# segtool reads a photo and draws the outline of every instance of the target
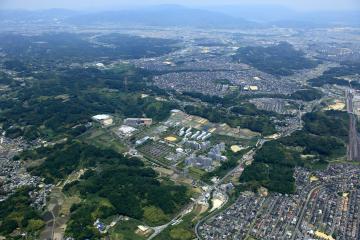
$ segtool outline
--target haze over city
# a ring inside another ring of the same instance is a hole
[[[81,10],[107,10],[117,8],[121,8],[145,6],[168,4],[173,4],[196,7],[217,6],[224,6],[228,5],[239,6],[249,6],[249,5],[262,7],[265,6],[274,6],[287,7],[294,10],[305,11],[332,10],[332,11],[347,10],[359,10],[360,6],[360,2],[356,0],[319,0],[315,1],[307,0],[294,0],[292,1],[284,0],[225,0],[220,2],[213,0],[166,0],[136,0],[138,1],[110,0],[95,1],[79,0],[75,1],[67,0],[2,0],[0,4],[0,8],[34,9],[61,8]]]

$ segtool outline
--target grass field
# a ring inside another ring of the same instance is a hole
[[[96,146],[102,148],[111,148],[116,151],[122,153],[127,151],[127,147],[123,144],[120,141],[117,136],[109,130],[101,128],[94,128],[84,135],[82,137],[83,140],[88,143]]]
[[[205,173],[206,175],[206,171],[203,170],[198,168],[193,167],[189,167],[189,174],[193,177],[197,179],[201,179],[201,178]]]
[[[153,239],[156,240],[191,240],[196,238],[194,231],[195,226],[196,222],[194,219],[197,215],[194,211],[184,217],[182,222],[176,225],[172,226],[170,226],[163,231],[157,236]]]
[[[211,138],[210,137],[211,142],[216,143],[223,142],[228,146],[235,145],[239,145],[246,146],[255,145],[258,139],[258,137],[256,136],[252,138],[248,139],[242,138],[237,138],[229,136],[216,134],[213,134]]]
[[[115,227],[110,230],[109,235],[110,239],[113,240],[144,240],[147,238],[144,236],[142,236],[135,233],[137,229],[137,226],[142,225],[143,223],[139,221],[132,219],[131,219],[127,221],[121,221],[116,224]]]

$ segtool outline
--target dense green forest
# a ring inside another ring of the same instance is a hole
[[[153,57],[163,55],[178,49],[177,45],[179,44],[179,41],[172,39],[153,38],[147,37],[141,37],[122,34],[116,33],[110,33],[112,34],[102,35],[97,37],[96,40],[102,43],[109,44],[114,48],[115,48],[117,52],[121,53],[120,57],[126,56],[128,58]]]
[[[315,112],[309,113],[303,116],[303,120],[305,123],[304,130],[312,134],[323,136],[331,137],[331,136],[339,138],[345,141],[349,140],[348,139],[349,119],[348,113],[340,111],[336,111],[330,110],[332,111]]]
[[[315,88],[309,88],[301,89],[296,91],[291,94],[285,95],[287,94],[260,94],[262,93],[256,94],[244,94],[240,93],[230,94],[223,97],[206,95],[196,92],[184,92],[183,95],[194,98],[199,99],[204,102],[212,104],[221,104],[222,106],[229,107],[248,100],[256,98],[276,98],[292,100],[300,100],[308,102],[309,101],[313,101],[321,98],[323,95],[321,91]]]
[[[250,65],[264,72],[278,76],[283,76],[292,75],[295,70],[299,70],[313,68],[317,66],[318,62],[309,59],[305,57],[302,51],[295,50],[293,46],[286,42],[281,42],[277,45],[266,47],[259,46],[253,47],[248,47],[240,48],[237,52],[235,56],[233,57],[235,61],[239,61]]]
[[[101,113],[115,114],[124,117],[137,117],[145,116],[153,118],[157,121],[165,120],[169,115],[170,110],[178,106],[171,102],[161,101],[157,101],[154,97],[142,98],[138,92],[143,91],[153,95],[158,92],[163,93],[155,87],[147,87],[144,81],[148,73],[140,72],[132,68],[124,70],[120,72],[114,70],[102,71],[97,69],[89,68],[87,69],[72,69],[50,75],[40,74],[37,75],[38,80],[29,82],[28,86],[19,90],[14,98],[4,97],[0,98],[0,121],[7,132],[8,136],[13,137],[23,136],[30,140],[40,137],[52,137],[61,134],[75,136],[85,131],[84,127],[78,125],[88,122],[93,115]],[[126,77],[127,84],[124,83]]]
[[[329,157],[344,156],[346,148],[345,147],[344,142],[339,139],[335,137],[327,136],[321,136],[309,134],[305,131],[298,131],[290,136],[283,138],[279,141],[284,145],[297,147],[298,146],[304,148],[303,154],[317,154],[322,156]]]
[[[52,147],[43,147],[33,150],[25,151],[19,156],[24,160],[33,160],[46,158],[41,165],[28,169],[31,173],[45,178],[45,182],[50,183],[55,183],[63,179],[75,170],[83,168],[95,167],[100,164],[121,164],[138,166],[142,166],[142,162],[136,159],[131,159],[125,158],[120,154],[110,149],[103,150],[77,141],[73,141],[69,140],[68,142],[57,144]]]
[[[46,33],[37,35],[2,34],[0,37],[0,47],[5,54],[12,59],[4,63],[5,67],[12,70],[21,71],[26,71],[29,67],[34,68],[48,66],[53,66],[55,62],[59,64],[80,63],[95,61],[100,61],[107,62],[115,60],[123,59],[159,56],[170,52],[177,49],[178,42],[174,40],[155,38],[145,38],[122,34],[112,34],[100,36],[94,39],[90,34],[79,34],[60,32],[58,33]]]
[[[38,236],[38,231],[44,226],[44,222],[39,212],[29,205],[32,203],[29,196],[29,192],[32,188],[26,187],[24,188],[20,188],[12,195],[4,201],[0,202],[0,235],[6,236],[10,234],[15,230],[19,228],[21,232],[27,232],[28,234],[36,239],[36,236]]]
[[[143,162],[138,159],[126,157],[110,149],[102,149],[82,143],[78,141],[68,141],[68,142],[56,145],[52,147],[44,147],[34,150],[25,152],[20,156],[26,160],[44,159],[40,165],[28,169],[32,174],[44,177],[46,182],[54,183],[64,179],[71,173],[80,169],[88,169],[80,179],[65,185],[63,191],[68,195],[79,194],[83,200],[80,204],[74,205],[71,210],[71,217],[66,230],[66,235],[79,239],[93,238],[97,235],[96,231],[92,226],[93,222],[98,218],[104,219],[117,214],[125,215],[139,220],[143,220],[149,224],[162,224],[188,202],[189,198],[187,188],[183,186],[162,184],[157,178],[157,173],[149,167],[145,167]]]
[[[267,116],[277,116],[279,115],[274,112],[272,112],[263,110],[259,110],[255,105],[251,103],[246,102],[241,104],[233,106],[230,111],[233,113],[240,115],[256,116],[262,116],[260,115]]]
[[[338,111],[334,111],[323,111],[307,113],[307,114],[303,116],[304,125],[303,129],[295,132],[290,136],[285,137],[279,140],[283,145],[302,148],[302,154],[309,155],[315,155],[314,159],[329,160],[333,158],[345,156],[346,150],[346,143],[348,140],[349,118],[348,114],[346,112]]]
[[[272,191],[284,193],[293,193],[295,190],[295,180],[293,176],[295,166],[299,165],[301,162],[300,154],[295,151],[291,151],[278,142],[266,142],[263,146],[256,154],[252,165],[246,167],[240,178],[240,181],[246,182],[253,190],[262,185]]]
[[[344,79],[345,76],[360,74],[360,64],[355,62],[356,63],[352,63],[346,62],[348,63],[342,63],[342,65],[338,67],[332,68],[324,72],[323,75],[313,79],[309,80],[310,85],[317,87],[320,87],[326,84],[335,85],[345,86],[349,86],[349,83],[353,88],[358,89],[360,89],[360,83],[357,81],[349,81]]]
[[[321,91],[317,89],[313,88],[308,88],[304,89],[298,90],[288,96],[289,99],[307,101],[305,102],[312,101],[313,101],[321,98],[323,95]]]
[[[304,125],[303,129],[295,132],[291,135],[278,140],[265,143],[263,147],[256,153],[253,164],[245,168],[240,180],[246,184],[247,188],[254,190],[261,186],[265,186],[271,191],[286,193],[293,193],[295,190],[295,184],[293,176],[295,166],[300,166],[312,168],[326,165],[331,159],[344,156],[346,152],[346,144],[348,133],[348,116],[345,112],[335,111],[327,111],[323,112],[316,112],[308,113],[303,116]],[[305,160],[301,155],[308,156]],[[293,147],[300,147],[300,150]]]

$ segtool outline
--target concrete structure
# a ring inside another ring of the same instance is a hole
[[[133,127],[125,125],[121,125],[123,126],[120,126],[118,130],[119,134],[123,135],[124,136],[131,136],[133,132],[135,132],[137,129]]]
[[[244,89],[246,91],[258,91],[259,90],[258,86],[254,85],[249,85],[251,86],[245,86]]]
[[[145,137],[141,139],[136,141],[136,145],[139,146],[137,145],[142,145],[143,144],[151,138],[148,136]]]
[[[152,119],[150,118],[128,118],[124,120],[124,124],[130,126],[136,127],[137,126],[150,126],[152,123]]]
[[[204,156],[195,156],[193,155],[189,157],[185,160],[185,163],[186,165],[196,167],[207,170],[210,170],[212,165],[213,161],[212,159]]]
[[[113,124],[113,119],[111,115],[105,114],[98,114],[100,115],[96,115],[92,117],[93,120],[98,122],[102,124],[104,126],[109,126]]]

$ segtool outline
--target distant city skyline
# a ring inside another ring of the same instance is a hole
[[[30,10],[38,9],[61,8],[81,10],[104,10],[118,8],[124,8],[144,6],[163,4],[175,4],[196,7],[204,7],[218,5],[258,5],[262,6],[273,5],[290,8],[299,11],[327,11],[350,10],[360,10],[360,1],[358,0],[293,0],[292,1],[286,0],[224,0],[220,2],[215,0],[196,0],[198,1],[190,0],[139,0],[135,1],[123,0],[95,0],[90,2],[87,0],[11,0],[0,0],[0,9],[32,9]]]

